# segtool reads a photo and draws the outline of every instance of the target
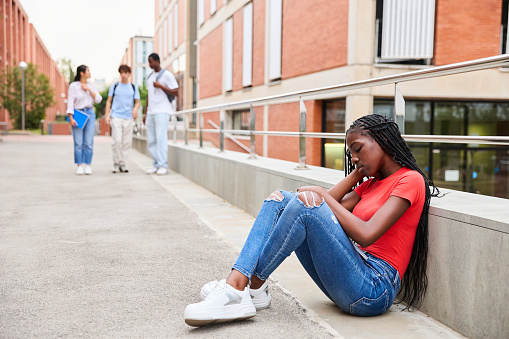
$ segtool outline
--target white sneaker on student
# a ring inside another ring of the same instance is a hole
[[[146,172],[148,174],[155,174],[157,172],[158,168],[154,167],[153,168],[147,169]]]
[[[249,289],[250,294],[254,305],[257,311],[265,309],[269,307],[271,302],[271,296],[268,290],[268,285],[266,280],[261,287],[257,289]],[[206,299],[207,295],[211,293],[215,287],[217,287],[220,282],[215,280],[206,284],[201,288],[200,293],[202,299]]]
[[[184,315],[186,324],[197,327],[210,324],[250,318],[256,316],[256,310],[249,294],[249,288],[247,287],[242,291],[237,290],[228,284],[223,279],[202,302],[188,305],[185,310]]]
[[[168,172],[167,168],[163,167],[159,167],[156,172],[157,175],[166,175]]]
[[[118,173],[120,170],[119,164],[114,164],[113,166],[112,173]]]
[[[82,165],[78,165],[77,167],[76,174],[79,175],[83,175],[84,173],[84,169]]]
[[[86,175],[90,175],[92,174],[92,170],[90,165],[86,165],[85,167],[84,174]]]

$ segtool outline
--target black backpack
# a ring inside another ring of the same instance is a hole
[[[175,98],[173,95],[168,94],[165,92],[164,92],[166,95],[170,103],[172,103]],[[165,69],[161,69],[161,70],[158,74],[156,78],[156,81],[158,81],[165,71],[168,71]],[[154,74],[154,72],[151,72],[147,78],[147,81],[149,77]]]

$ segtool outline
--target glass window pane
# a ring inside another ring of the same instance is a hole
[[[345,111],[346,102],[343,98],[338,100],[324,101],[324,122],[325,132],[330,133],[345,133]],[[324,167],[342,170],[344,169],[344,146],[345,148],[344,140],[336,139],[323,139],[324,147],[323,145],[324,162]]]

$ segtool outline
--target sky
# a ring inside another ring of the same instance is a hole
[[[135,35],[154,36],[154,0],[18,0],[27,14],[29,20],[34,26],[54,60],[61,58],[71,59],[75,68],[82,64],[89,66],[91,73],[92,79],[105,79],[108,84],[118,75],[117,70],[130,38]]]

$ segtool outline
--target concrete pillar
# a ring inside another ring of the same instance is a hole
[[[347,129],[351,125],[353,121],[365,115],[372,113],[373,109],[373,96],[368,94],[354,94],[346,97],[346,107],[345,128]]]
[[[350,0],[348,11],[348,66],[352,75],[352,81],[357,81],[372,78],[372,69],[375,58],[375,32],[376,4],[376,0]],[[364,115],[372,113],[373,109],[373,97],[371,88],[349,92],[346,98],[346,108],[345,127],[348,128],[354,120]]]

